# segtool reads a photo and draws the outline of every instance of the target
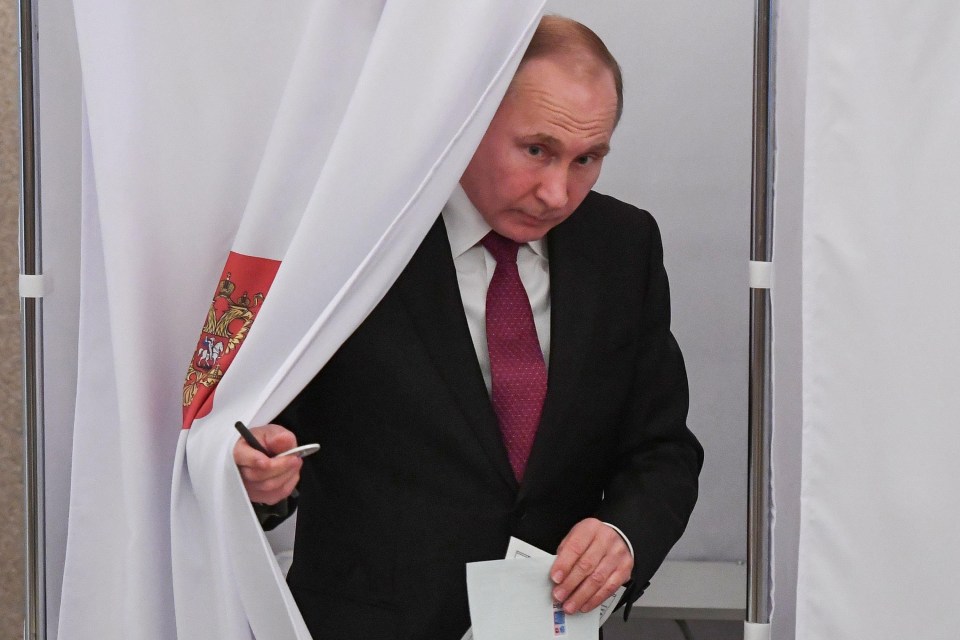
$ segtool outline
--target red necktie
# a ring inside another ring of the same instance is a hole
[[[530,303],[520,278],[516,262],[519,244],[492,231],[480,241],[498,262],[486,295],[486,331],[492,378],[492,403],[498,418],[511,465],[518,480],[522,478],[540,419],[547,386],[546,368],[537,335]]]

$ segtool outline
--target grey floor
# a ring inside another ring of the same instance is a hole
[[[615,614],[604,626],[604,640],[684,640],[684,636],[676,623],[669,620],[641,619],[633,616],[625,623],[619,615]],[[743,640],[743,623],[739,621],[690,621],[688,624],[694,640]]]

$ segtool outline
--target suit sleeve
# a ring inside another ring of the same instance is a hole
[[[698,494],[698,477],[703,461],[703,448],[687,427],[688,385],[682,354],[670,330],[669,286],[663,263],[662,243],[656,224],[648,214],[644,213],[648,226],[646,274],[637,327],[639,337],[631,395],[625,408],[619,434],[621,441],[611,478],[606,487],[597,517],[620,528],[631,542],[635,553],[632,581],[623,602],[631,603],[641,595],[668,552],[684,531]]]

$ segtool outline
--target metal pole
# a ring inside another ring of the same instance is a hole
[[[21,298],[21,313],[23,333],[24,445],[25,539],[25,605],[24,638],[28,640],[46,639],[45,598],[44,477],[42,395],[42,309],[40,297]],[[39,192],[38,133],[36,126],[36,93],[37,61],[36,54],[37,34],[34,21],[36,10],[35,0],[20,0],[21,140],[21,160],[20,273],[28,276],[42,274]]]
[[[749,414],[749,458],[748,545],[747,562],[748,574],[747,623],[769,624],[771,609],[771,544],[770,518],[771,506],[770,475],[770,438],[772,422],[771,345],[772,334],[770,289],[766,288],[751,288],[750,313]],[[769,113],[770,97],[770,6],[774,0],[756,0],[754,72],[752,210],[751,233],[751,262],[772,262],[772,233],[773,225],[771,201],[772,189],[767,188],[772,158],[769,153],[771,137]]]

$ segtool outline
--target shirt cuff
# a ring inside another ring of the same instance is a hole
[[[618,533],[627,546],[630,553],[632,559],[635,558],[634,554],[634,550],[631,543],[627,537],[621,529],[616,526],[612,524],[607,522],[602,523],[611,528]]]

